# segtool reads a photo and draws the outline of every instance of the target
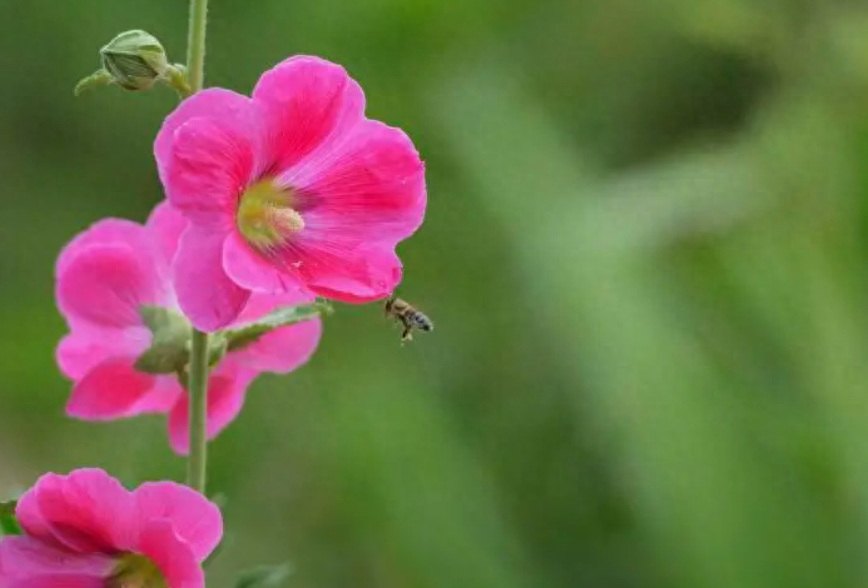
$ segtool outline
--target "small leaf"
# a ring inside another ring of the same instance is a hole
[[[19,535],[23,533],[15,515],[15,511],[18,501],[0,502],[0,536],[5,535]]]
[[[252,568],[241,573],[235,585],[235,588],[275,588],[283,583],[291,574],[293,570],[290,564],[285,563],[277,565],[265,565]]]
[[[313,303],[291,307],[280,308],[253,322],[235,329],[226,331],[227,351],[234,351],[245,347],[255,342],[262,336],[275,329],[310,320],[320,316],[331,314],[332,308],[330,304],[324,301],[318,301]]]

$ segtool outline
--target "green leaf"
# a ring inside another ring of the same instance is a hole
[[[19,535],[23,533],[15,515],[15,510],[18,502],[14,500],[12,501],[4,502],[0,503],[0,536],[5,535]]]
[[[332,308],[330,304],[324,301],[319,300],[313,303],[291,307],[280,308],[253,322],[235,329],[224,332],[227,343],[227,351],[234,351],[245,347],[255,342],[262,336],[275,329],[310,320],[319,316],[325,316],[332,313]]]
[[[235,585],[235,588],[274,588],[281,585],[291,574],[293,570],[290,564],[285,563],[277,565],[265,565],[252,568],[241,573]]]

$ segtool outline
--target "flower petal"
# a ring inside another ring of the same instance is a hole
[[[117,352],[113,347],[111,341],[107,343],[104,338],[79,334],[68,334],[62,338],[56,350],[56,358],[61,371],[65,376],[75,381],[79,380],[98,364]],[[136,349],[131,349],[127,345],[119,353],[128,354],[135,354],[140,345],[134,342]],[[127,341],[122,337],[120,341]]]
[[[169,521],[176,535],[189,545],[195,556],[197,561],[202,561],[210,554],[220,541],[223,533],[222,516],[216,505],[211,502],[201,494],[188,487],[172,482],[154,482],[143,484],[133,492],[137,503],[139,520],[144,524],[151,520],[164,519]]]
[[[133,366],[135,359],[132,357],[107,359],[92,369],[74,387],[66,407],[67,415],[85,420],[94,421],[111,420],[133,416],[144,413],[151,404],[149,396],[154,390],[156,379],[153,375],[136,371]]]
[[[100,469],[87,468],[76,470],[65,476],[50,473],[42,476],[20,501],[25,504],[16,510],[23,528],[28,535],[64,546],[74,551],[110,553],[132,549],[138,531],[133,518],[133,503],[130,493],[113,478]]]
[[[262,127],[264,131],[263,157],[270,162],[273,171],[281,171],[295,165],[317,149],[326,150],[341,139],[364,117],[365,97],[360,87],[341,66],[316,57],[295,56],[279,64],[261,77],[253,92],[253,99],[263,119]]]
[[[126,245],[135,251],[146,245],[146,237],[141,225],[131,221],[121,219],[109,218],[94,223],[86,230],[75,236],[63,249],[57,260],[56,269],[56,275],[60,275],[71,261],[83,251],[94,245]]]
[[[224,360],[215,373],[209,378],[208,391],[207,426],[207,436],[209,440],[214,438],[236,418],[242,408],[247,387],[256,375],[255,371],[241,368],[232,361]],[[184,394],[170,414],[168,424],[171,448],[179,454],[186,455],[189,451],[189,396]]]
[[[226,271],[233,281],[241,286],[254,292],[279,293],[300,289],[302,285],[297,270],[290,265],[282,269],[272,264],[250,248],[241,236],[234,231],[229,234],[224,244],[223,263]]]
[[[113,561],[110,556],[98,553],[79,554],[70,552],[51,545],[31,536],[5,536],[0,543],[0,585],[4,588],[103,588],[113,566]]]
[[[204,331],[215,331],[226,326],[234,321],[242,311],[250,296],[250,291],[242,288],[230,279],[223,267],[223,243],[227,234],[203,226],[191,225],[182,236],[174,264],[175,286],[179,305],[195,327]]]
[[[155,377],[154,385],[148,393],[137,403],[135,408],[137,414],[144,414],[148,413],[165,414],[171,411],[179,399],[185,392],[175,376],[162,375]]]
[[[320,296],[349,303],[366,303],[390,296],[402,278],[402,264],[391,247],[347,249],[339,253],[340,249],[332,250],[327,248],[311,246],[301,250],[305,260],[300,268],[308,289]]]
[[[170,265],[177,251],[179,240],[189,223],[180,212],[175,209],[166,201],[161,201],[152,211],[146,223],[146,228],[152,241],[165,264]]]
[[[231,91],[219,88],[210,88],[198,92],[184,101],[167,117],[158,133],[155,141],[154,150],[160,176],[165,185],[165,170],[170,159],[175,132],[180,126],[191,119],[206,117],[221,119],[228,113],[237,113],[245,111],[249,107],[250,99],[244,96]]]
[[[160,570],[169,588],[205,588],[204,574],[191,548],[174,530],[170,520],[155,520],[148,523],[142,530],[138,548],[139,552],[147,556]]]
[[[137,252],[125,244],[90,245],[65,264],[57,279],[57,298],[60,309],[74,327],[79,325],[105,329],[120,329],[141,325],[139,310],[142,305],[160,305],[165,303],[167,296],[166,285],[160,280],[155,265],[146,257],[149,251]]]
[[[186,122],[175,130],[168,161],[163,170],[163,181],[168,201],[192,221],[219,225],[227,229],[234,221],[237,198],[254,175],[256,164],[256,155],[252,138],[243,125],[233,124],[231,119],[194,118]]]
[[[423,220],[426,202],[424,167],[412,143],[402,131],[374,121],[365,121],[356,126],[351,137],[331,154],[316,156],[283,174],[276,182],[293,187],[305,224],[304,230],[280,252],[280,264],[296,266],[306,286],[318,294],[346,302],[366,302],[387,297],[401,280],[401,264],[394,251],[396,244],[414,232]]]
[[[345,242],[387,243],[393,245],[415,232],[423,220],[426,204],[424,165],[411,141],[402,130],[374,121],[367,120],[356,127],[351,137],[335,151],[312,159],[280,176],[276,182],[293,187],[306,225],[300,237],[326,241],[333,235]]]

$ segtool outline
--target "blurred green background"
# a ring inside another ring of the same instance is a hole
[[[261,376],[251,390],[242,417],[212,445],[210,490],[226,494],[227,546],[210,571],[209,588],[230,587],[239,568],[291,559],[295,572],[288,585],[299,588],[744,588],[868,586],[868,5],[862,0],[466,0],[455,2],[424,0],[212,0],[207,82],[249,92],[261,72],[292,53],[313,53],[344,64],[366,89],[369,115],[408,130],[427,162],[430,207],[422,231],[399,248],[407,270],[401,293],[431,315],[438,329],[403,347],[377,306],[339,307],[312,362],[288,378]],[[157,127],[177,100],[166,88],[140,95],[109,88],[73,100],[72,85],[97,67],[97,48],[121,30],[141,27],[159,36],[176,62],[185,51],[185,1],[0,0],[0,192],[0,496],[27,486],[41,473],[97,464],[132,485],[153,478],[183,478],[184,463],[169,451],[161,417],[92,426],[63,417],[69,386],[57,372],[52,351],[65,329],[53,303],[53,264],[58,250],[74,234],[105,215],[143,220],[162,195],[150,149]]]

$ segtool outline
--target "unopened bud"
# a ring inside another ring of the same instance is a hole
[[[100,50],[102,68],[79,82],[75,88],[76,96],[86,90],[105,85],[117,85],[130,91],[140,91],[149,89],[160,80],[174,89],[184,98],[192,94],[184,65],[170,64],[162,44],[152,35],[142,30],[131,30],[118,35]]]
[[[128,90],[147,90],[159,79],[166,75],[170,67],[163,45],[152,35],[142,30],[131,30],[120,34],[101,49],[100,53],[103,67],[111,76],[114,83]]]

